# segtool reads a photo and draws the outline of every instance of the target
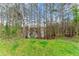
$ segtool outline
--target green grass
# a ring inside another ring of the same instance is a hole
[[[79,42],[78,42],[71,40],[60,39],[48,40],[42,40],[28,39],[24,39],[10,40],[2,40],[1,38],[0,43],[0,55],[3,55],[1,56],[5,55],[4,56],[9,55],[17,56],[15,55],[22,56],[74,56],[72,55],[77,56],[79,55]]]

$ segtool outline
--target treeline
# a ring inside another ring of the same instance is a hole
[[[24,38],[36,38],[43,39],[41,38],[46,39],[53,39],[59,37],[71,37],[78,36],[79,34],[79,11],[78,7],[79,8],[78,4],[64,3],[42,3],[34,4],[36,3],[32,4],[34,3],[28,4],[22,4],[16,3],[14,4],[0,4],[1,11],[0,12],[0,37],[11,38],[19,37]]]

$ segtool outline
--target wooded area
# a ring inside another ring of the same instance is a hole
[[[5,3],[7,4],[1,3],[0,6],[0,38],[13,38],[17,37],[26,38],[31,38],[46,39],[53,39],[59,37],[70,37],[79,36],[79,4],[64,3],[60,4],[62,3],[26,3],[28,4],[22,3],[13,3],[15,4],[9,3]]]

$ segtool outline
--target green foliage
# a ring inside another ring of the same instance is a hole
[[[16,36],[17,34],[17,30],[19,30],[15,27],[14,27],[12,28],[11,29],[11,34],[12,36]]]
[[[77,23],[79,22],[79,10],[77,5],[75,5],[72,7],[72,11],[74,18],[74,22]]]
[[[8,25],[6,24],[5,28],[4,26],[3,34],[4,34],[9,37],[10,35],[10,29]]]
[[[6,27],[5,25],[2,31],[5,36],[3,36],[7,38],[8,36],[8,38],[17,36],[17,34],[18,28],[15,26],[9,27],[6,23]]]

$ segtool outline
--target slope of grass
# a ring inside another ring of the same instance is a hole
[[[33,39],[29,40],[31,39],[27,40],[29,39],[23,39],[11,40],[7,41],[9,40],[2,40],[1,38],[0,43],[0,55],[14,55],[14,56],[18,55],[21,56],[19,55],[24,56],[70,56],[75,55],[73,56],[78,55],[79,55],[79,45],[78,47],[79,43],[79,42],[77,42],[69,40],[60,39],[50,40],[37,40]]]

